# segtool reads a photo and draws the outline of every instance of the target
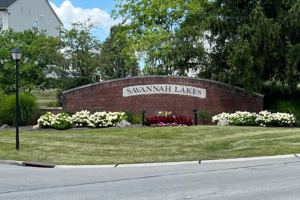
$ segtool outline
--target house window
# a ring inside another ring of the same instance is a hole
[[[34,24],[33,29],[35,32],[38,32],[39,28],[39,21],[38,20],[34,20]]]
[[[0,12],[0,30],[1,32],[4,28],[4,13],[2,12]]]

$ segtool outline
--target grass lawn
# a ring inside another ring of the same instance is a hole
[[[48,103],[53,101],[57,101],[56,96],[56,91],[58,90],[54,89],[49,89],[51,90],[40,91],[42,90],[36,90],[32,91],[32,93],[37,99],[37,103],[38,103],[40,107],[47,107],[47,105]]]
[[[116,128],[63,131],[20,131],[20,151],[15,150],[15,130],[0,130],[0,160],[8,160],[31,161],[61,164],[89,164],[93,165],[100,164],[142,163],[161,162],[191,161],[262,156],[266,156],[287,154],[300,153],[300,128],[272,128],[250,127],[230,127],[208,126],[200,126],[196,127],[135,128],[114,129]]]

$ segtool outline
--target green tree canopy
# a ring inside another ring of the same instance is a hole
[[[299,69],[298,56],[295,52],[299,46],[299,28],[297,24],[299,17],[297,10],[300,1],[294,0],[239,1],[225,0],[217,0],[212,2],[211,7],[206,7],[207,17],[207,29],[210,33],[207,37],[212,47],[209,55],[211,62],[206,66],[206,70],[200,73],[200,77],[204,77],[229,83],[231,85],[236,85],[244,87],[248,92],[259,91],[264,83],[287,85],[291,88],[295,88],[299,82]]]
[[[113,12],[113,16],[117,17],[121,15],[124,20],[124,30],[123,34],[119,34],[119,37],[127,37],[128,45],[124,51],[138,53],[145,63],[144,73],[149,74],[172,74],[176,71],[179,75],[183,75],[190,68],[197,68],[202,62],[204,55],[204,51],[203,44],[200,39],[203,33],[201,22],[194,27],[195,22],[188,17],[197,13],[201,13],[202,7],[206,0],[147,0],[116,0],[118,12]]]
[[[123,27],[119,26],[112,26],[110,30],[110,34],[108,38],[103,42],[101,51],[100,60],[100,65],[101,79],[104,80],[111,79],[122,78],[130,76],[137,76],[139,73],[139,66],[136,59],[135,55],[124,54],[123,50],[127,45],[126,38],[116,38],[116,34],[121,31]]]
[[[6,93],[12,93],[16,91],[15,83],[16,77],[16,64],[12,57],[10,51],[17,47],[23,51],[22,59],[19,62],[19,89],[25,92],[29,92],[33,89],[42,89],[42,90],[50,88],[52,85],[52,79],[45,76],[52,71],[51,67],[55,62],[61,59],[60,55],[57,50],[57,41],[52,37],[48,37],[44,31],[40,32],[36,32],[32,30],[26,30],[22,32],[15,32],[11,29],[6,31],[2,31],[0,35],[0,82],[0,91]]]
[[[69,30],[63,27],[60,27],[60,31],[61,35],[60,40],[60,47],[65,59],[65,64],[60,66],[62,70],[68,70],[79,73],[82,76],[91,76],[95,74],[98,70],[99,64],[99,59],[101,47],[101,42],[97,37],[92,34],[97,27],[97,23],[94,23],[89,19],[84,22],[72,23],[72,29]]]
[[[252,1],[240,0],[217,0],[211,1],[199,0],[117,0],[117,9],[112,15],[116,17],[122,16],[124,20],[124,31],[118,37],[127,37],[129,44],[124,51],[140,52],[145,57],[145,72],[149,74],[153,73],[185,75],[186,70],[191,69],[198,72],[198,77],[206,78],[221,81],[231,85],[244,87],[248,93],[261,90],[262,84],[269,83],[287,85],[294,89],[299,82],[300,42],[299,28],[300,24],[300,0],[270,0],[262,1],[256,0]]]

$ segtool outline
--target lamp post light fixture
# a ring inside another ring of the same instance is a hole
[[[197,109],[193,109],[193,111],[195,114],[195,126],[197,126]]]
[[[20,61],[23,53],[20,49],[16,48],[15,49],[11,51],[11,53],[14,61],[15,59],[16,63],[16,150],[19,150],[19,99],[18,82],[18,61]]]
[[[142,126],[145,126],[145,116],[146,110],[141,110],[143,118],[142,116]]]

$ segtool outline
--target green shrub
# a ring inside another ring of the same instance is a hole
[[[91,114],[95,114],[97,112],[102,112],[102,109],[98,108],[99,109],[93,109],[91,112]]]
[[[89,111],[83,111],[85,110],[78,112],[76,112],[76,113],[72,115],[72,123],[77,127],[87,127],[89,124],[89,119],[91,115]]]
[[[134,116],[133,119],[132,124],[142,124],[142,114],[141,114]]]
[[[62,81],[57,91],[56,98],[57,96],[57,102],[58,100],[60,107],[62,104],[62,92],[70,89],[78,87],[89,84],[94,83],[94,80],[88,77],[76,77],[74,78],[69,78]]]
[[[286,87],[269,85],[267,86],[263,86],[261,93],[265,95],[264,98],[264,110],[272,110],[276,109],[276,105],[277,105],[279,101],[300,101],[300,88],[294,89],[296,90],[292,90],[288,87]]]
[[[296,125],[299,126],[300,126],[300,102],[299,102],[295,100],[281,100],[277,102],[277,103],[274,107],[274,108],[276,111],[277,112],[288,113],[293,114],[296,120]]]
[[[74,115],[74,113],[75,115],[77,111],[73,110],[63,110],[62,113],[67,114],[70,116]]]
[[[54,115],[50,112],[45,113],[47,114],[41,116],[37,121],[39,125],[39,127],[44,128],[50,128],[52,127],[51,123],[53,119],[56,116]]]
[[[221,121],[226,120],[232,125],[239,126],[264,126],[262,127],[271,126],[293,126],[296,122],[295,117],[291,114],[287,113],[283,113],[277,112],[278,113],[273,113],[266,111],[262,111],[257,114],[255,113],[236,111],[238,112],[232,113],[223,113],[216,115],[212,117],[212,121],[217,124],[217,123]]]
[[[47,107],[61,107],[60,103],[57,101],[52,101],[47,103]]]
[[[56,98],[59,103],[60,108],[62,105],[62,91],[64,91],[60,88],[57,89]]]
[[[110,112],[108,113],[104,111],[105,112],[98,112],[93,114],[89,116],[88,121],[88,125],[95,128],[104,127],[109,127],[114,126],[122,120],[125,113],[121,112]]]
[[[71,117],[67,114],[65,113],[54,115],[50,112],[47,113],[39,118],[37,122],[38,122],[39,126],[43,128],[49,128],[51,127],[55,129],[61,130],[68,129],[72,127],[72,121]]]
[[[212,119],[213,113],[211,111],[203,110],[199,110],[197,113],[198,118],[201,120],[204,125],[205,125],[210,122],[212,121]]]
[[[293,100],[281,100],[279,101],[278,101],[275,107],[275,110],[278,112],[280,112],[294,114],[297,119],[300,119],[300,102]]]
[[[299,127],[300,127],[300,120],[296,120],[295,123],[296,126]]]
[[[64,113],[56,115],[55,115],[54,119],[51,123],[51,124],[54,129],[63,130],[68,129],[72,127],[72,122],[71,118],[68,114]]]
[[[170,112],[164,111],[166,112],[159,111],[158,116],[171,116],[172,114],[172,112]]]
[[[36,99],[33,95],[27,94],[19,94],[19,125],[24,126],[22,125],[27,125],[32,121],[37,118],[40,112],[39,113],[39,108]],[[14,94],[6,96],[1,96],[0,109],[0,121],[3,123],[11,125],[15,125],[16,107],[16,96],[17,95]]]
[[[2,104],[4,100],[5,96],[2,94],[0,94],[0,112],[1,112]],[[0,126],[2,126],[4,124],[2,120],[1,121],[1,116],[0,119]],[[0,113],[0,114],[1,114],[2,113]]]
[[[125,114],[125,116],[123,118],[128,121],[128,122],[133,123],[133,120],[135,116],[134,112],[131,110],[123,110],[122,112],[126,113]]]

